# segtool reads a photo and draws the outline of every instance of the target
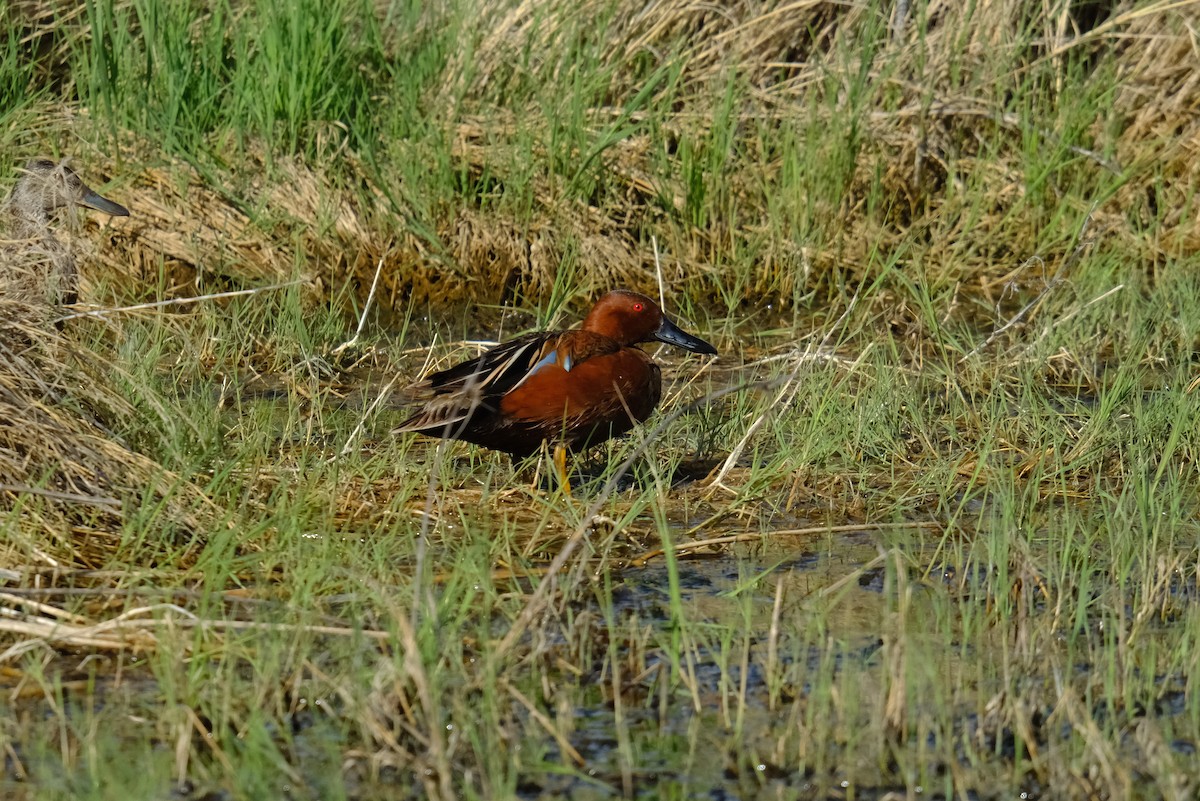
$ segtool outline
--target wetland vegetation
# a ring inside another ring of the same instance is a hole
[[[617,0],[511,2],[22,0],[0,8],[0,187],[31,157],[68,158],[84,180],[131,216],[76,220],[81,302],[60,310],[0,296],[0,795],[9,799],[892,798],[1193,799],[1200,786],[1200,592],[1197,349],[1200,321],[1198,3],[1157,1],[646,4]],[[721,352],[716,361],[650,348],[665,370],[664,404],[645,426],[576,460],[573,496],[544,480],[546,463],[389,432],[406,417],[398,390],[428,371],[479,353],[480,342],[571,323],[613,286],[664,297],[664,311]],[[0,280],[23,267],[11,244],[0,255]]]

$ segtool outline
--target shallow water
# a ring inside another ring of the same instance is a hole
[[[896,611],[898,579],[887,560],[895,547],[906,546],[909,619],[936,615],[945,598],[984,591],[984,577],[924,560],[935,550],[899,528],[883,535],[866,527],[838,533],[772,536],[677,562],[678,606],[673,605],[671,566],[662,558],[611,573],[611,606],[604,593],[572,602],[573,613],[615,621],[610,642],[598,650],[577,679],[558,673],[559,698],[573,698],[564,731],[587,767],[574,767],[550,736],[541,741],[542,754],[514,751],[525,766],[515,790],[517,798],[890,798],[913,791],[913,773],[900,762],[880,762],[855,750],[855,734],[840,744],[801,744],[807,696],[848,689],[836,679],[843,673],[867,682],[886,674],[888,626],[880,624]],[[145,737],[164,713],[161,691],[137,659],[74,659],[63,655],[44,669],[60,689],[54,704],[38,699],[39,690],[6,684],[5,775],[0,787],[8,798],[35,797],[20,776],[61,770],[54,731],[62,727],[112,727],[107,750],[121,749],[122,721],[135,721],[129,747],[170,748],[170,742]],[[272,728],[300,783],[285,798],[347,797],[353,799],[416,798],[421,794],[410,775],[387,768],[376,774],[356,766],[342,772],[338,755],[353,745],[313,701],[302,703]],[[959,718],[942,723],[942,736],[983,745],[1003,771],[1026,758],[1017,732],[981,714],[981,703],[958,708]],[[212,783],[174,781],[163,775],[160,797],[181,801],[226,801],[245,796]],[[1165,675],[1154,714],[1158,719],[1185,718],[1194,711],[1184,675]],[[958,765],[947,763],[937,734],[929,733],[927,772],[944,778],[980,768],[961,746]],[[1043,747],[1072,738],[1072,724],[1048,706],[1033,715]],[[951,660],[987,659],[988,641],[940,643]],[[1179,758],[1193,759],[1197,744],[1188,738],[1169,738],[1163,746]],[[1137,715],[1095,701],[1095,718],[1116,714],[1136,724]],[[1055,797],[1032,774],[1023,787],[1027,797]],[[675,661],[660,646],[682,630],[682,659]],[[1185,602],[1195,597],[1195,584],[1182,580],[1172,590]],[[770,654],[773,620],[782,621],[779,652]],[[524,714],[525,749],[538,727]],[[799,687],[777,678],[789,675],[810,677]],[[556,648],[569,653],[570,631],[565,631]],[[1006,791],[991,795],[975,790],[970,798],[1012,797]],[[928,713],[945,716],[945,707],[934,704]],[[796,749],[810,755],[806,764],[796,761]],[[919,703],[908,710],[911,717],[923,714]],[[789,520],[789,531],[802,527],[803,520]],[[916,746],[896,744],[900,756]],[[805,626],[818,626],[821,631],[803,634]],[[61,787],[69,798],[71,781]]]

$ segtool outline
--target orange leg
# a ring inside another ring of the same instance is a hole
[[[567,452],[566,447],[560,443],[554,446],[553,461],[556,474],[561,486],[567,495],[571,496],[571,489],[566,461]]]

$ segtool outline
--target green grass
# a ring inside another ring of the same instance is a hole
[[[9,798],[500,798],[572,795],[693,798],[710,792],[800,799],[897,793],[987,798],[1188,798],[1200,782],[1197,644],[1197,395],[1191,391],[1200,314],[1186,135],[1166,133],[1176,103],[1148,122],[1129,95],[1176,87],[1173,70],[1130,72],[1150,19],[1163,52],[1186,38],[1180,16],[1149,1],[1113,23],[1124,49],[1102,36],[1057,39],[1053,19],[988,8],[975,22],[916,6],[901,42],[877,10],[847,6],[810,17],[642,16],[624,3],[540,4],[526,16],[456,4],[93,1],[76,16],[35,30],[12,9],[0,13],[0,141],[15,158],[65,153],[116,201],[163,201],[147,232],[100,237],[90,299],[113,305],[294,276],[303,286],[68,324],[62,354],[128,401],[133,413],[103,420],[115,442],[149,458],[166,497],[141,484],[120,487],[120,514],[56,500],[53,469],[0,512],[5,590],[77,616],[79,625],[152,618],[153,646],[114,650],[9,631],[0,640],[0,786]],[[669,313],[722,351],[715,367],[667,350],[664,415],[584,459],[574,498],[499,454],[388,433],[405,415],[384,387],[477,351],[458,341],[574,323],[601,286],[654,289],[661,269]],[[157,177],[212,190],[205,201],[248,217],[236,232],[161,190]],[[47,397],[83,420],[97,413],[66,371]],[[149,235],[194,221],[215,238],[171,250]],[[337,353],[353,335],[380,256],[386,264],[361,343]],[[7,620],[50,614],[6,599]],[[311,191],[318,202],[285,207],[279,197]],[[713,480],[670,485],[682,467]],[[693,540],[742,536],[696,553]]]

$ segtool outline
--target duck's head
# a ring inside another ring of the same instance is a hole
[[[31,218],[47,218],[56,210],[63,207],[80,206],[94,209],[113,216],[129,216],[129,211],[125,207],[100,195],[87,186],[67,164],[44,159],[35,159],[26,163],[11,196],[10,207],[14,213]]]
[[[700,354],[717,355],[717,351],[711,344],[682,330],[666,317],[656,303],[648,297],[628,290],[614,290],[601,297],[580,326],[584,330],[602,334],[625,346],[643,342],[660,341]]]

